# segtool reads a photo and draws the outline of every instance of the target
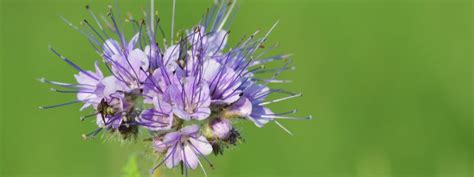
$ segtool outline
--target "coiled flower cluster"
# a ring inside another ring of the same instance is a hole
[[[144,132],[152,141],[151,146],[161,158],[155,168],[164,165],[169,168],[180,166],[185,169],[194,169],[202,166],[199,156],[207,160],[206,156],[212,153],[221,155],[225,148],[236,144],[242,140],[239,131],[233,123],[240,120],[253,122],[258,128],[272,121],[289,133],[278,120],[283,119],[306,120],[312,117],[291,117],[295,110],[279,113],[274,112],[266,105],[301,96],[301,94],[268,87],[272,83],[285,83],[289,81],[276,78],[284,71],[293,69],[289,55],[267,56],[267,52],[275,46],[264,47],[264,42],[277,23],[262,37],[258,38],[257,32],[229,47],[227,40],[230,32],[223,27],[229,24],[228,20],[235,5],[235,1],[221,1],[216,3],[203,17],[199,24],[189,29],[174,33],[174,19],[171,27],[170,44],[168,44],[159,19],[154,16],[153,1],[148,16],[141,20],[136,20],[130,15],[125,21],[131,25],[136,33],[127,41],[122,25],[110,7],[107,15],[102,17],[105,21],[100,21],[93,11],[87,6],[95,25],[84,19],[79,27],[65,20],[65,22],[85,36],[102,59],[95,62],[95,70],[87,70],[80,67],[51,47],[50,50],[78,72],[74,77],[78,83],[65,83],[52,81],[41,78],[40,81],[54,86],[53,91],[63,93],[72,93],[77,95],[74,101],[56,105],[40,107],[46,109],[77,103],[83,103],[81,111],[92,109],[92,113],[80,119],[95,118],[98,129],[82,136],[86,138],[94,137],[101,132],[118,133],[125,139],[135,139],[139,133]],[[265,68],[266,63],[280,60],[283,66],[279,68]],[[269,101],[267,97],[272,94],[284,95]],[[262,73],[270,78],[258,77]]]

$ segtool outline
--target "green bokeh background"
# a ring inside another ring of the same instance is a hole
[[[237,41],[242,35],[251,33],[256,29],[266,30],[279,18],[280,24],[270,37],[270,42],[280,41],[280,47],[272,53],[290,52],[294,54],[294,63],[298,69],[282,75],[295,81],[291,84],[274,86],[304,92],[304,97],[272,106],[276,110],[287,110],[294,107],[299,108],[299,115],[313,114],[313,121],[298,122],[290,121],[283,122],[295,135],[290,137],[272,123],[261,130],[249,123],[240,125],[246,139],[245,143],[219,157],[211,157],[216,169],[207,171],[212,177],[244,177],[248,176],[305,177],[474,177],[473,64],[474,4],[468,0],[240,0],[240,9],[232,27],[231,42]],[[55,80],[72,82],[75,71],[53,55],[46,47],[50,44],[83,67],[90,69],[97,56],[84,38],[61,21],[59,16],[63,16],[76,24],[88,15],[83,6],[89,4],[98,12],[104,12],[111,0],[0,0],[0,177],[59,177],[72,176],[113,177],[120,176],[131,152],[141,154],[136,145],[122,145],[117,142],[105,142],[100,139],[85,142],[79,135],[94,129],[94,123],[79,121],[79,105],[44,111],[37,110],[38,105],[61,103],[73,99],[73,95],[62,95],[50,92],[48,87],[34,80],[42,76]],[[210,4],[212,0],[177,0],[177,29],[188,28],[197,22],[200,16]],[[147,0],[119,0],[122,11],[132,11],[138,18],[141,9],[148,7]],[[156,0],[157,7],[165,24],[169,24],[172,0]],[[142,154],[136,158],[144,164],[150,160]],[[203,176],[198,171],[191,176]],[[178,177],[177,171],[170,171]]]

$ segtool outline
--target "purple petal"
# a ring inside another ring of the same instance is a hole
[[[121,51],[119,43],[115,40],[111,39],[107,39],[104,45],[103,44],[103,49],[105,54],[110,57],[114,55],[121,55]]]
[[[188,136],[193,135],[199,132],[199,126],[194,124],[193,125],[189,125],[185,127],[183,127],[180,131],[183,136]]]
[[[245,117],[249,116],[252,112],[252,108],[253,106],[249,99],[248,99],[245,97],[241,97],[238,101],[234,102],[227,110],[226,114],[230,115],[231,116],[235,115],[241,117]]]
[[[163,57],[163,61],[165,65],[167,70],[170,71],[174,71],[177,67],[177,61],[179,57],[180,47],[180,45],[173,45],[171,46],[165,50]]]
[[[203,78],[210,84],[216,76],[219,71],[221,68],[221,64],[215,60],[214,59],[210,59],[206,61],[203,66],[204,70],[203,74]]]
[[[180,143],[178,143],[176,144],[170,148],[168,150],[165,156],[166,157],[168,157],[165,162],[165,163],[168,168],[172,168],[176,166],[181,162],[182,158],[181,153],[183,149]]]
[[[182,109],[178,107],[174,107],[173,109],[173,113],[178,117],[184,120],[191,120],[192,116],[192,115]]]
[[[211,145],[204,136],[201,136],[197,138],[190,138],[190,142],[195,148],[198,154],[206,156],[212,153],[213,149]]]
[[[210,108],[206,107],[200,107],[202,108],[197,108],[193,114],[191,115],[192,119],[200,120],[204,120],[204,119],[208,118],[211,113],[211,112]]]
[[[175,143],[175,142],[180,140],[181,134],[178,132],[170,132],[172,133],[168,133],[164,136],[163,141],[163,142],[167,144],[171,144]]]
[[[127,51],[131,51],[135,48],[136,44],[139,39],[140,34],[138,33],[136,34],[135,34],[129,42],[127,46]]]
[[[104,77],[102,71],[100,70],[99,63],[97,60],[95,63],[95,71],[96,69],[95,75],[97,78],[102,79]]]
[[[207,47],[207,51],[210,53],[208,54],[213,54],[223,49],[226,44],[227,40],[226,34],[227,32],[223,30],[210,34],[212,35],[207,36],[207,42],[208,46]]]
[[[131,65],[132,67],[132,71],[130,72],[136,72],[138,75],[140,81],[144,81],[146,78],[146,74],[140,70],[142,70],[142,69],[146,71],[148,69],[149,65],[149,63],[148,58],[144,52],[139,49],[134,49],[136,50],[131,51],[129,55],[128,54],[128,59],[130,63],[131,64],[127,64],[127,66]]]
[[[199,160],[195,153],[196,152],[192,149],[194,148],[189,146],[191,145],[185,145],[184,148],[183,152],[182,150],[182,155],[183,155],[182,159],[184,159],[185,164],[192,169],[195,169],[197,166],[199,162]]]
[[[253,121],[256,126],[259,127],[264,127],[262,126],[267,123],[272,119],[267,118],[263,118],[262,115],[273,114],[273,112],[268,108],[261,106],[254,106],[252,110],[252,114],[248,117],[251,121]]]
[[[127,86],[121,81],[117,79],[113,76],[109,76],[102,79],[102,80],[97,86],[96,90],[95,91],[97,95],[101,95],[105,97],[109,97],[112,94],[117,92],[118,91],[127,91],[129,90]]]

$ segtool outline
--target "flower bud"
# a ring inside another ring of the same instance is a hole
[[[213,135],[218,138],[221,139],[225,140],[226,139],[230,136],[231,130],[233,129],[231,123],[228,119],[224,119],[218,118],[219,119],[214,119],[211,123],[210,127],[211,127]]]

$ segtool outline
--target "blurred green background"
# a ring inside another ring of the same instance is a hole
[[[242,35],[251,33],[256,29],[266,30],[279,18],[280,24],[270,37],[270,42],[280,42],[280,46],[273,54],[284,52],[294,53],[294,63],[298,69],[282,75],[295,81],[291,84],[274,86],[304,92],[304,97],[272,106],[275,110],[287,110],[296,106],[300,115],[313,114],[314,120],[302,122],[284,121],[285,125],[293,131],[294,136],[289,136],[272,123],[260,130],[250,123],[241,125],[246,142],[218,157],[211,157],[216,169],[207,171],[213,177],[318,177],[474,177],[473,63],[474,31],[474,6],[472,0],[241,0],[238,14],[232,26],[231,41],[236,42]],[[58,16],[63,16],[76,24],[85,17],[89,18],[84,6],[89,3],[96,12],[104,13],[111,0],[0,0],[0,176],[11,177],[63,177],[67,176],[120,177],[131,151],[142,164],[151,164],[151,160],[140,152],[137,145],[122,145],[117,142],[105,142],[101,138],[86,142],[79,136],[94,129],[94,122],[79,122],[79,105],[44,111],[37,110],[37,106],[71,101],[75,96],[52,93],[47,85],[41,84],[34,79],[42,76],[54,80],[72,82],[75,71],[53,55],[46,47],[50,44],[80,65],[89,69],[98,57],[83,36],[65,25]],[[190,28],[211,4],[211,0],[177,0],[177,29]],[[148,0],[119,0],[122,12],[131,11],[137,17],[141,16],[140,10],[148,7]],[[165,24],[169,24],[172,0],[156,0],[157,8]],[[204,176],[198,170],[191,176]],[[167,171],[179,177],[179,171]]]

